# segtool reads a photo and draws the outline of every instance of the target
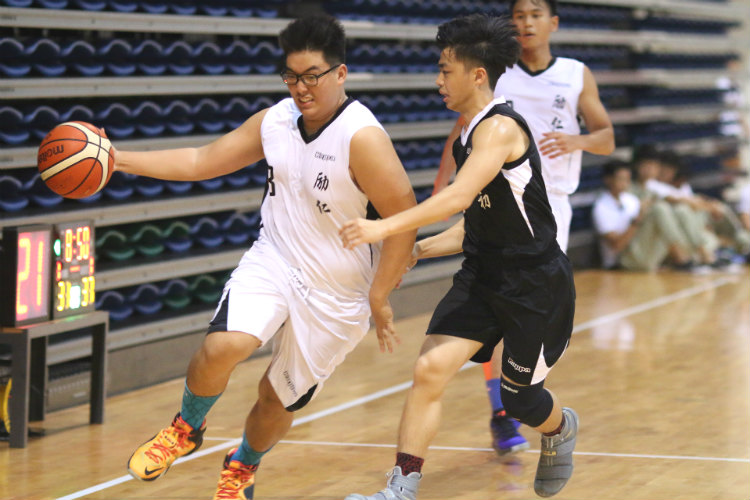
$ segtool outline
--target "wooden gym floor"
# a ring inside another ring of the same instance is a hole
[[[581,417],[574,476],[556,500],[737,500],[750,498],[750,281],[746,267],[740,274],[693,275],[670,273],[650,275],[582,271],[576,274],[578,297],[575,333],[569,350],[547,380],[565,405],[574,407]],[[53,499],[160,500],[211,499],[225,451],[235,444],[268,358],[258,358],[238,366],[227,390],[209,415],[207,439],[200,451],[173,466],[169,474],[152,484],[135,481],[126,474],[125,464],[133,449],[168,423],[179,407],[183,379],[108,398],[105,425],[87,425],[87,405],[56,412],[31,427],[43,427],[48,435],[30,441],[26,449],[12,449],[0,442],[0,499]],[[255,492],[256,500],[342,500],[350,492],[372,493],[382,488],[394,460],[396,431],[412,366],[430,315],[424,314],[397,322],[403,342],[395,354],[379,354],[374,334],[370,334],[336,372],[318,398],[302,410],[287,437],[263,460]],[[474,364],[461,371],[445,394],[442,426],[426,459],[419,500],[535,499],[532,485],[540,439],[527,428],[521,428],[532,449],[502,460],[490,448],[488,428],[489,409],[481,368]]]

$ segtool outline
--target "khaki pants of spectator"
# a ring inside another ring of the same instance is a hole
[[[732,249],[744,255],[750,252],[750,232],[744,229],[741,222],[737,216],[728,205],[723,204],[724,214],[719,220],[711,220],[711,225],[718,236],[723,237],[728,243]]]
[[[666,202],[657,200],[645,215],[638,230],[628,246],[621,255],[620,262],[625,269],[635,271],[655,271],[668,256],[670,246],[674,244],[679,245],[688,250],[691,246],[672,207]]]
[[[710,216],[705,212],[697,211],[682,203],[670,205],[690,245],[686,249],[690,251],[693,257],[696,258],[697,250],[702,249],[709,254],[715,252],[719,245],[719,241],[716,235],[709,228],[709,220]]]

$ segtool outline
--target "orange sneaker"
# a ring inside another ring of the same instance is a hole
[[[225,457],[220,479],[213,500],[252,500],[255,480],[255,475],[258,465],[246,465],[236,460],[230,460],[237,448],[232,448]]]
[[[163,475],[177,458],[188,455],[196,450],[201,446],[206,426],[204,422],[200,429],[195,429],[185,422],[178,412],[171,424],[137,449],[130,458],[128,464],[128,471],[134,478],[146,481],[152,481]]]

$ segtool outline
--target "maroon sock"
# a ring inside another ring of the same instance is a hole
[[[408,454],[399,452],[397,453],[396,466],[400,467],[404,476],[405,476],[412,472],[416,472],[421,473],[421,469],[424,462],[423,458],[418,457]]]
[[[549,437],[560,434],[563,428],[565,421],[565,417],[563,414],[563,418],[558,428],[553,431],[545,433],[543,433],[545,437],[546,436]]]

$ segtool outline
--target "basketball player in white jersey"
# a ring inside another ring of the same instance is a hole
[[[214,499],[252,499],[255,473],[262,456],[284,436],[292,424],[293,412],[305,406],[320,390],[327,378],[368,331],[370,314],[374,319],[381,350],[391,350],[396,340],[388,295],[397,283],[410,258],[416,230],[389,238],[382,244],[365,245],[352,252],[341,247],[337,229],[348,219],[369,215],[369,204],[384,217],[416,205],[410,182],[383,127],[369,110],[346,95],[345,34],[340,22],[328,16],[309,16],[291,22],[278,37],[286,59],[281,77],[292,96],[252,116],[238,128],[204,147],[152,152],[116,152],[116,170],[170,180],[198,180],[224,175],[265,158],[269,166],[265,194],[261,209],[262,226],[258,240],[246,252],[228,282],[204,340],[189,365],[181,409],[170,425],[137,449],[129,459],[128,470],[136,478],[148,481],[160,478],[177,458],[193,452],[201,445],[206,414],[225,388],[235,366],[273,338],[273,354],[268,369],[260,381],[258,398],[248,416],[241,445],[227,453]]]
[[[557,240],[562,250],[567,251],[572,213],[569,197],[578,187],[580,176],[582,151],[603,155],[611,154],[615,147],[613,126],[601,101],[593,74],[583,63],[574,59],[552,56],[549,36],[558,29],[557,0],[509,0],[509,10],[520,35],[519,39],[522,49],[519,61],[500,77],[494,91],[496,97],[504,96],[507,102],[527,121],[541,154],[543,177],[557,227]],[[507,421],[500,397],[500,376],[498,363],[484,365],[487,389],[492,408],[491,431],[495,450],[501,455],[528,448],[528,443],[517,431],[517,422]],[[448,138],[435,184],[435,193],[445,187],[455,171],[455,162],[447,152],[463,125],[459,120]],[[589,133],[582,135],[578,120],[579,113]]]
[[[346,500],[415,500],[427,449],[439,427],[442,399],[447,384],[467,361],[488,362],[497,344],[502,340],[502,391],[508,413],[541,433],[541,451],[533,489],[540,496],[549,497],[560,491],[572,475],[578,418],[573,409],[565,408],[545,386],[545,378],[569,345],[576,301],[571,264],[556,242],[556,226],[544,186],[540,156],[524,118],[500,98],[492,98],[496,79],[516,61],[520,49],[513,24],[505,18],[472,15],[439,25],[436,41],[442,50],[436,82],[448,108],[460,113],[466,123],[452,149],[459,170],[454,183],[413,208],[376,222],[360,218],[346,223],[341,232],[343,245],[352,248],[444,219],[458,212],[463,212],[463,220],[441,234],[419,241],[414,249],[416,258],[435,257],[462,252],[464,259],[449,291],[436,307],[414,369],[414,380],[406,399],[399,430],[396,462],[385,489],[371,496],[351,495]]]

